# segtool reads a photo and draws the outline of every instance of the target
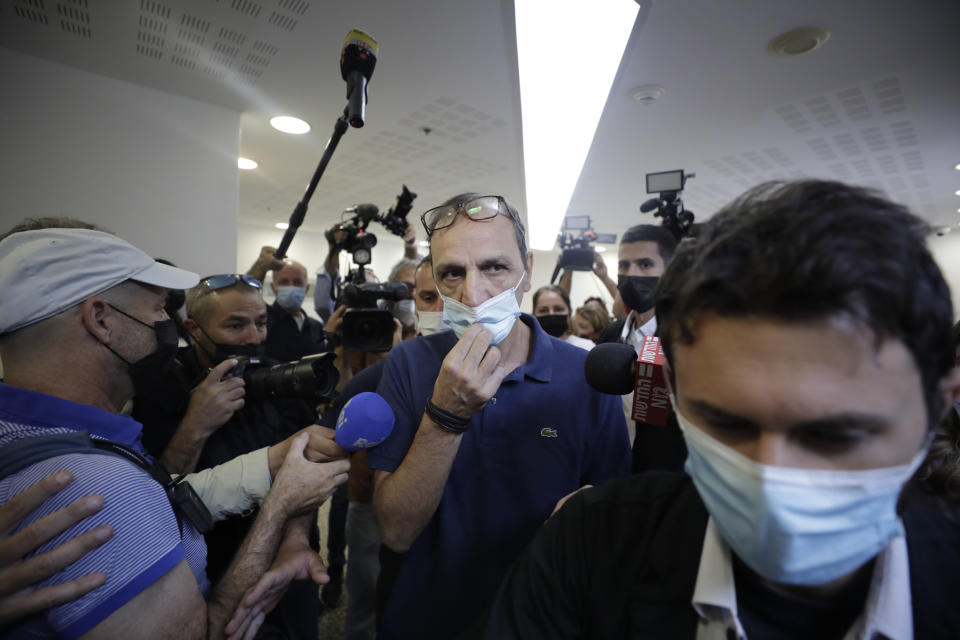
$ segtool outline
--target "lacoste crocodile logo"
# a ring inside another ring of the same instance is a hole
[[[557,438],[558,436],[557,430],[553,428],[545,428],[547,427],[541,429],[540,434],[541,437],[550,438]]]

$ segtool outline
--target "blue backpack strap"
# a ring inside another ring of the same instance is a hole
[[[74,453],[110,453],[100,451],[93,446],[88,431],[76,431],[69,433],[63,433],[43,436],[22,438],[12,443],[0,447],[0,477],[11,475],[31,465],[56,456]]]

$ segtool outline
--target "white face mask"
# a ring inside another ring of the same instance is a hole
[[[443,319],[453,330],[459,339],[470,325],[480,322],[493,336],[491,345],[497,345],[505,339],[512,329],[517,318],[521,312],[515,291],[525,277],[525,270],[517,283],[512,287],[489,299],[474,308],[441,294],[444,304]]]
[[[929,443],[918,452],[910,463],[894,467],[852,471],[836,470],[813,470],[762,465],[724,445],[693,425],[677,412],[678,421],[688,448],[688,456],[685,467],[723,539],[746,564],[760,575],[775,582],[798,585],[821,585],[851,573],[882,551],[893,538],[903,534],[902,522],[896,512],[896,504],[902,488],[925,458]]]
[[[417,311],[416,329],[419,334],[425,336],[430,335],[450,328],[443,320],[443,311]]]

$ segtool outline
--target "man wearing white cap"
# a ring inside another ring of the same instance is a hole
[[[0,351],[6,380],[0,386],[0,452],[5,476],[0,479],[0,505],[41,478],[61,470],[71,471],[74,481],[24,520],[21,527],[86,495],[102,496],[103,508],[37,550],[42,552],[61,541],[107,523],[114,533],[108,542],[39,585],[61,582],[98,570],[107,575],[105,584],[75,601],[30,618],[5,631],[11,637],[84,637],[191,638],[224,636],[229,616],[260,577],[254,596],[263,591],[265,577],[278,581],[309,577],[319,580],[317,564],[284,543],[279,555],[283,576],[267,569],[276,552],[288,518],[317,506],[344,477],[349,465],[344,460],[315,465],[304,458],[305,434],[295,439],[241,551],[223,579],[212,590],[204,572],[206,548],[195,526],[199,517],[181,499],[185,492],[162,484],[161,473],[140,447],[140,424],[118,413],[141,385],[151,383],[176,351],[176,333],[163,307],[167,289],[186,289],[197,283],[197,275],[159,263],[114,235],[89,228],[50,228],[35,224],[22,226],[0,239]],[[77,444],[75,450],[38,451],[38,437],[61,448],[65,439]],[[258,622],[255,614],[244,618],[239,611],[230,631]],[[74,221],[59,222],[54,227],[79,226]],[[18,459],[9,452],[27,452]]]

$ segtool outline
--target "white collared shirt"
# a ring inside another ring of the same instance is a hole
[[[855,622],[845,635],[843,640],[913,640],[913,630],[908,558],[905,536],[897,536],[877,557],[865,607]],[[727,640],[731,637],[746,640],[747,636],[738,617],[735,582],[730,548],[721,538],[711,517],[707,526],[692,603],[700,618],[696,640]],[[728,636],[728,630],[733,631],[737,636]]]
[[[646,323],[638,327],[634,326],[637,313],[631,311],[624,323],[620,338],[624,343],[633,346],[639,357],[640,345],[643,337],[655,335],[657,327],[656,315],[652,316]],[[631,446],[635,437],[635,423],[632,416],[634,395],[632,391],[631,393],[621,396],[623,407],[630,438]]]
[[[655,314],[644,324],[640,327],[635,326],[637,316],[636,312],[631,311],[624,323],[620,338],[624,343],[633,346],[639,355],[639,347],[643,337],[655,335],[657,327],[657,322]]]

